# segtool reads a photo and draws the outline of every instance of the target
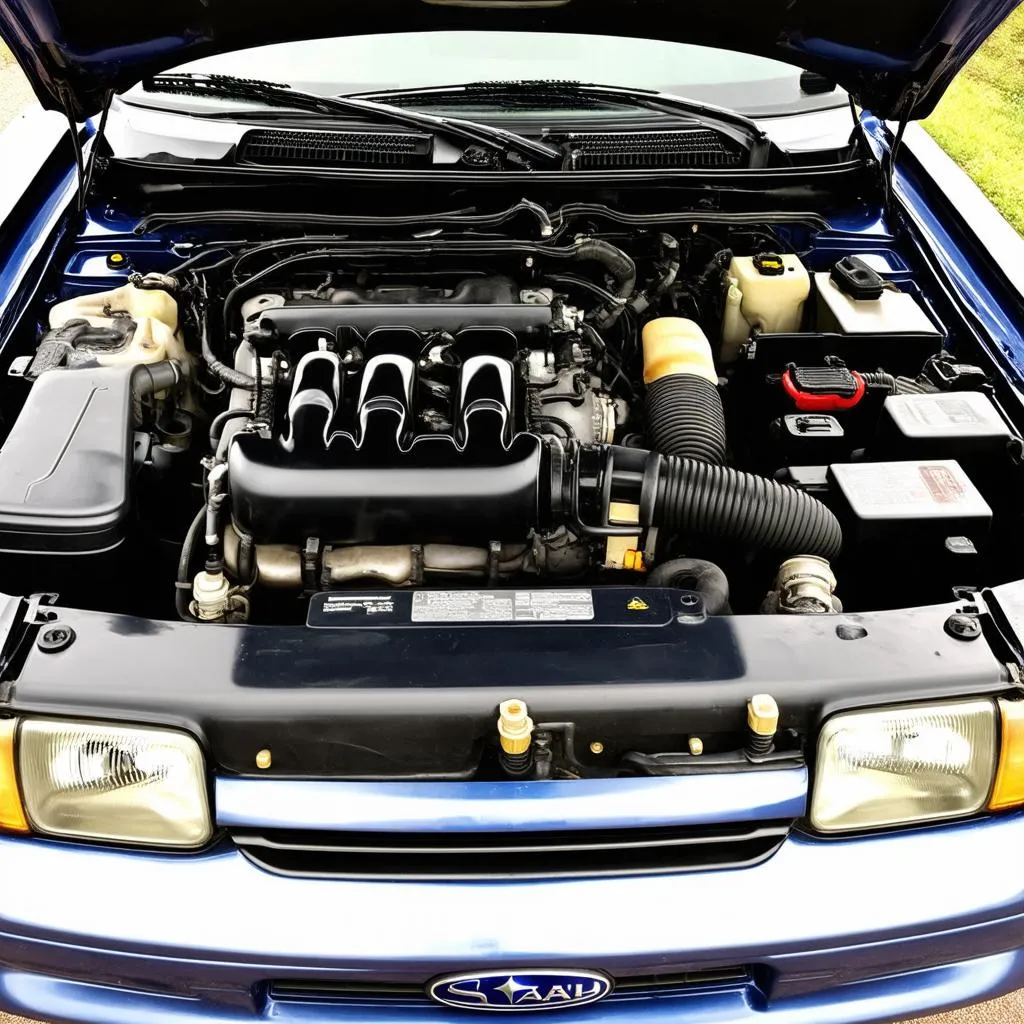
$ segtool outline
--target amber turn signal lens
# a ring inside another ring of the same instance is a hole
[[[18,723],[16,719],[0,719],[0,830],[27,833],[29,829],[22,805],[15,768],[14,743]]]
[[[992,795],[988,805],[989,810],[1002,810],[1024,805],[1024,701],[1014,701],[998,700],[1001,719],[1001,746],[999,763]]]

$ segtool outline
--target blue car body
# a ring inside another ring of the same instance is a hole
[[[251,637],[112,614],[64,609],[77,642],[57,658],[33,648],[7,676],[19,627],[39,608],[9,597],[3,604],[4,699],[16,713],[128,718],[116,682],[128,672],[161,681],[161,695],[133,694],[138,720],[186,729],[223,746],[210,785],[219,841],[200,852],[175,853],[11,835],[0,838],[0,1010],[68,1024],[230,1024],[234,1022],[423,1024],[481,1019],[471,1008],[429,1002],[425,986],[445,975],[608,977],[615,987],[606,999],[561,1010],[565,1021],[720,1024],[865,1024],[914,1017],[996,997],[1024,986],[1024,811],[854,836],[825,837],[806,827],[813,772],[804,763],[740,774],[560,781],[346,781],[322,776],[264,777],[243,770],[238,720],[276,698],[294,701],[294,718],[313,720],[342,690],[388,688],[403,674],[440,693],[473,686],[503,695],[515,679],[530,698],[529,664],[510,645],[500,666],[485,645],[377,637],[370,652],[297,627]],[[862,658],[856,644],[784,624],[776,635],[739,622],[727,636],[706,622],[687,638],[692,664],[677,666],[679,685],[735,688],[808,689],[823,670],[850,684],[825,691],[814,717],[888,700],[1012,693],[1020,683],[989,639],[966,645],[942,630],[960,601],[855,617],[879,641]],[[1024,379],[1024,298],[1009,268],[1024,248],[911,130],[894,158],[891,211],[863,204],[836,218],[817,244],[825,250],[886,246],[895,211],[1012,394]],[[27,315],[40,281],[57,273],[67,296],[116,282],[96,256],[114,246],[134,257],[166,250],[168,238],[95,200],[77,215],[77,174],[69,135],[54,113],[31,115],[0,141],[9,168],[0,198],[0,337],[7,337]],[[50,107],[66,102],[70,118],[96,114],[102,96],[170,63],[226,46],[224,4],[156,38],[78,39],[60,19],[67,5],[24,1],[6,4],[0,27]],[[930,34],[951,44],[923,70],[921,53],[875,52],[805,32],[753,47],[831,74],[881,116],[920,116],[1010,4],[944,4]],[[573,669],[563,688],[594,691],[622,677],[663,683],[673,669],[663,642],[638,635],[618,647],[583,641],[546,650],[553,666]],[[404,849],[438,843],[451,858],[472,857],[480,835],[538,835],[557,867],[535,875],[400,872],[391,868]],[[589,864],[573,834],[681,829],[695,844],[720,843],[679,869],[617,874]],[[397,837],[395,847],[359,853],[369,866],[342,878],[289,870],[289,854],[266,836],[320,834],[336,845],[349,834]],[[999,621],[1009,649],[1024,649],[1024,581],[985,592],[982,611]],[[894,155],[893,125],[864,112],[858,128],[882,165]],[[270,31],[256,15],[231,47]],[[302,741],[283,732],[267,740],[275,748]],[[79,132],[86,147],[98,126],[94,116]]]

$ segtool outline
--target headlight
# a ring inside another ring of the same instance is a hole
[[[993,782],[998,752],[997,706],[990,700],[967,700],[915,707],[842,713],[825,722],[818,743],[817,769],[810,814],[812,826],[824,832],[846,831],[964,816],[979,812],[987,802]]]
[[[25,812],[34,831],[51,835],[191,848],[204,844],[212,834],[202,751],[194,738],[182,732],[148,727],[129,727],[77,721],[25,719],[18,738],[18,767]]]

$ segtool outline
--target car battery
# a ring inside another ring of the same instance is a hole
[[[966,465],[981,460],[986,460],[1005,453],[1013,433],[988,396],[979,392],[960,391],[943,393],[894,395],[885,400],[880,421],[878,439],[872,450],[891,459],[953,458]]]
[[[837,513],[844,527],[844,537],[847,542],[911,548],[935,544],[941,546],[950,536],[967,537],[978,546],[990,529],[993,511],[960,465],[953,459],[890,462],[860,462],[833,464],[829,471]]]

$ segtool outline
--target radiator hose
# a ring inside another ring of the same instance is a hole
[[[648,322],[643,328],[644,378],[647,386],[646,401],[647,434],[653,449],[665,455],[693,459],[715,465],[724,465],[726,458],[726,435],[725,418],[710,344],[700,327],[692,320],[664,316]]]

